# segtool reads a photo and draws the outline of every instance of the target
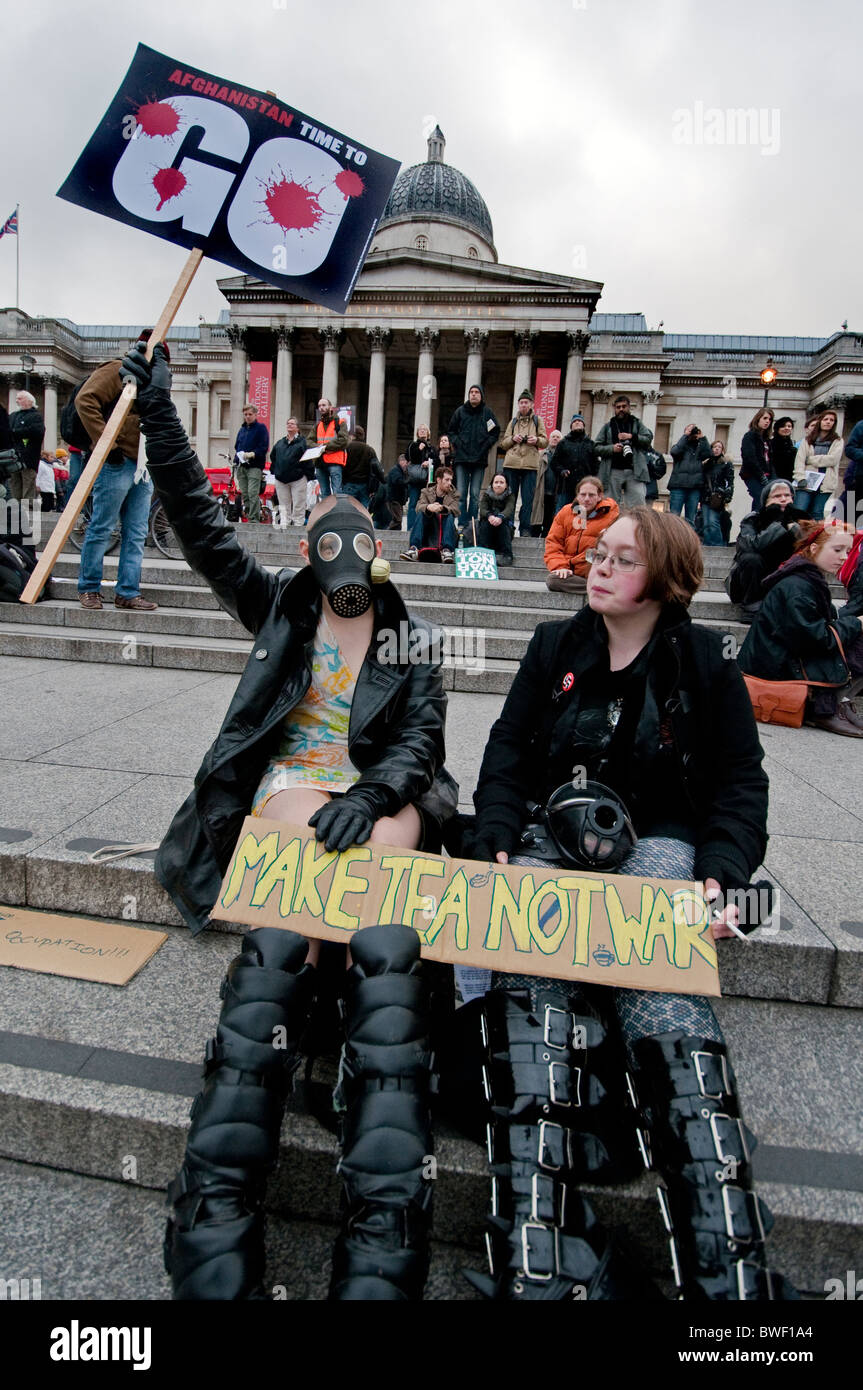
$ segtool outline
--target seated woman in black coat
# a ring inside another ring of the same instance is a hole
[[[498,565],[504,567],[513,565],[512,539],[515,507],[515,501],[504,474],[496,473],[492,478],[489,488],[481,496],[479,510],[478,545],[496,551]]]
[[[137,406],[154,483],[190,565],[206,579],[224,608],[254,635],[253,650],[221,729],[158,852],[156,874],[194,932],[205,927],[245,817],[250,813],[293,825],[309,824],[328,851],[376,840],[410,850],[431,841],[448,791],[453,811],[458,791],[443,777],[445,705],[439,654],[429,625],[410,617],[384,566],[367,511],[352,497],[327,498],[313,509],[302,553],[309,563],[297,573],[267,571],[240,543],[222,515],[169,397],[171,376],[160,344],[151,367],[139,346],[124,360],[124,373],[138,383]],[[204,1088],[195,1101],[183,1167],[169,1191],[171,1206],[164,1256],[178,1300],[264,1298],[263,1203],[265,1180],[278,1155],[281,1120],[311,1008],[319,945],[292,931],[262,927],[247,932],[222,990],[223,1005],[216,1038],[208,1047]],[[430,1152],[428,1023],[419,979],[419,939],[414,931],[395,926],[359,931],[352,940],[353,966],[347,977],[347,1035],[340,1092],[348,1124],[341,1170],[346,1189],[345,1222],[335,1253],[331,1298],[401,1300],[420,1296],[427,1262],[431,1187],[420,1156]]]
[[[725,657],[722,635],[692,624],[686,610],[703,574],[702,548],[684,520],[641,505],[614,522],[596,542],[588,580],[588,605],[568,621],[539,624],[488,741],[474,798],[477,818],[466,834],[465,851],[477,859],[517,864],[618,865],[613,872],[704,881],[708,899],[745,886],[765,851],[768,784],[749,696],[736,665]],[[498,974],[489,993],[455,1013],[467,1049],[472,1011],[484,1045],[490,1152],[496,1176],[490,1239],[491,1277],[473,1276],[489,1297],[505,1299],[568,1299],[579,1285],[588,1299],[650,1297],[599,1225],[576,1185],[633,1175],[625,1150],[635,1153],[622,1077],[628,1065],[643,1117],[639,1142],[646,1162],[649,1151],[667,1182],[662,1205],[683,1298],[727,1300],[793,1297],[782,1279],[766,1269],[762,1205],[752,1192],[746,1136],[720,1027],[706,999]],[[568,798],[595,782],[609,791],[597,824],[611,835],[621,831],[618,859],[588,836],[589,819],[552,832],[541,811],[559,790]],[[728,936],[739,919],[736,906],[727,906],[714,924],[714,936]],[[625,820],[613,826],[612,803],[625,803]]]
[[[827,578],[836,576],[849,552],[853,533],[841,523],[803,522],[793,557],[764,582],[765,599],[737,659],[743,672],[769,680],[808,680],[829,683],[834,689],[813,686],[810,695],[810,722],[821,729],[844,736],[863,738],[863,720],[852,703],[863,687],[863,618],[845,609],[838,615],[831,599]],[[836,637],[837,633],[844,648],[844,658]]]
[[[805,516],[793,506],[794,494],[790,483],[781,478],[768,483],[761,492],[761,506],[742,520],[738,536],[734,560],[724,583],[731,601],[742,605],[744,621],[752,621],[761,604],[763,580],[789,558],[800,535],[799,524]]]

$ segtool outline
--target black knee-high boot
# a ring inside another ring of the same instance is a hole
[[[470,1283],[488,1298],[503,1300],[654,1300],[662,1296],[634,1263],[620,1242],[606,1231],[579,1190],[580,1181],[623,1181],[639,1170],[633,1111],[626,1090],[622,1043],[614,1020],[595,1007],[584,992],[560,982],[539,981],[532,992],[495,990],[456,1012],[442,1080],[451,1111],[486,1123],[488,1154],[492,1167],[492,1204],[486,1237],[489,1275],[465,1271]],[[472,1072],[473,1087],[464,1086]]]
[[[764,1242],[774,1222],[769,1209],[752,1189],[751,1154],[757,1142],[741,1118],[735,1081],[723,1043],[674,1031],[640,1039],[633,1044],[638,1095],[644,1111],[652,1161],[665,1183],[656,1190],[669,1238],[673,1271],[681,1299],[697,1301],[789,1301],[800,1297],[786,1278],[767,1267]]]
[[[165,1267],[171,1278],[175,1300],[234,1300],[263,1298],[264,1254],[262,1206],[266,1180],[277,1159],[282,1115],[299,1058],[298,1044],[308,1018],[315,970],[305,963],[309,940],[290,931],[261,927],[244,935],[242,953],[232,961],[220,991],[223,1003],[216,1036],[208,1043],[205,1056],[205,1085],[191,1106],[192,1119],[183,1166],[168,1190],[169,1217],[165,1243]]]
[[[429,1108],[431,1059],[426,988],[422,979],[419,940],[414,929],[396,925],[364,928],[351,937],[352,968],[348,973],[345,1011],[346,1037],[336,1103],[343,1108],[341,1175],[344,1180],[344,1205],[341,1231],[335,1245],[330,1296],[331,1301],[392,1301],[421,1299],[428,1270],[432,1191],[432,1141]]]

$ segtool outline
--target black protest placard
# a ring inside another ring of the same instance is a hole
[[[282,99],[208,74],[141,45],[106,114],[59,191],[59,197],[185,247],[202,249],[209,257],[343,314],[400,166],[398,162],[296,110]]]

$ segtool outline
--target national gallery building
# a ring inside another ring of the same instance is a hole
[[[471,181],[445,161],[445,140],[438,127],[429,138],[427,160],[399,173],[345,316],[303,302],[248,275],[218,281],[228,306],[217,322],[170,331],[175,403],[202,461],[213,466],[232,448],[248,386],[250,361],[272,364],[271,439],[281,437],[289,414],[309,426],[320,394],[352,408],[387,469],[425,422],[436,439],[473,382],[482,383],[487,402],[503,426],[515,412],[519,390],[535,384],[537,368],[559,371],[557,424],[566,431],[573,411],[581,409],[592,436],[609,417],[614,394],[625,392],[665,453],[690,421],[697,423],[709,439],[722,438],[732,459],[739,459],[739,442],[764,394],[759,373],[770,361],[779,373],[768,402],[780,413],[792,415],[798,439],[806,416],[816,405],[835,408],[844,434],[863,416],[863,334],[841,330],[828,338],[674,334],[649,328],[642,314],[596,314],[603,283],[499,263],[489,209]],[[98,363],[123,354],[140,326],[77,326],[65,319],[32,318],[19,309],[0,310],[0,382],[13,410],[15,392],[28,382],[46,421],[46,448],[56,448],[59,411],[74,388]]]

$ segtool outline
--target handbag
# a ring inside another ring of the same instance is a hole
[[[709,494],[707,501],[708,506],[713,510],[718,512],[723,510],[725,503],[725,495],[719,491],[714,491]]]
[[[742,673],[752,704],[756,721],[794,728],[802,728],[806,701],[810,687],[841,689],[847,682],[821,682],[806,679],[804,670],[804,679],[779,681],[772,681]],[[837,629],[830,627],[843,660],[847,669],[847,659]]]

